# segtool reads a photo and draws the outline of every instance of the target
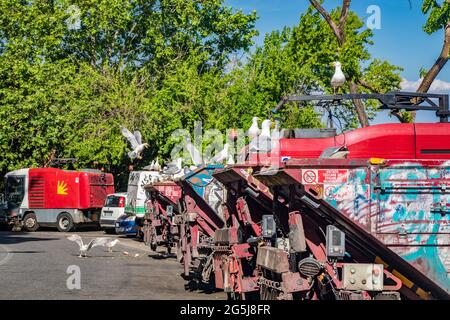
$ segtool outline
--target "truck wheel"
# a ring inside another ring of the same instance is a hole
[[[23,225],[25,229],[26,230],[30,232],[35,232],[39,227],[36,216],[34,213],[28,213],[23,219]]]
[[[73,219],[71,215],[65,212],[64,212],[60,214],[57,219],[57,229],[61,232],[70,232],[74,227]]]

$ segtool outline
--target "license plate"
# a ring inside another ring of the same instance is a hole
[[[112,211],[104,211],[104,216],[112,216]]]

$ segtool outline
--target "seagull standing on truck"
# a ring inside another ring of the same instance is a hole
[[[332,63],[335,68],[335,72],[331,80],[331,86],[333,87],[334,93],[335,95],[336,93],[336,89],[337,89],[343,86],[346,81],[346,78],[342,70],[342,66],[340,62],[336,61]]]

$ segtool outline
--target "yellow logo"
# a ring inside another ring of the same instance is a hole
[[[68,195],[68,187],[66,182],[62,181],[58,181],[57,186],[57,194],[60,195]]]

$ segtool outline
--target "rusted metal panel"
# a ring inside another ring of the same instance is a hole
[[[230,228],[225,228],[216,230],[214,236],[214,242],[217,244],[228,244],[228,245],[237,243],[240,241],[238,231],[238,229],[234,227]]]
[[[298,211],[289,213],[289,230],[290,228],[289,236],[289,240],[290,246],[292,251],[298,253],[306,251],[306,245],[305,236],[304,232],[302,219],[300,213]]]
[[[283,250],[277,248],[271,247],[262,247],[258,249],[257,259],[256,263],[260,266],[267,269],[277,273],[289,272],[289,263],[287,253]]]

